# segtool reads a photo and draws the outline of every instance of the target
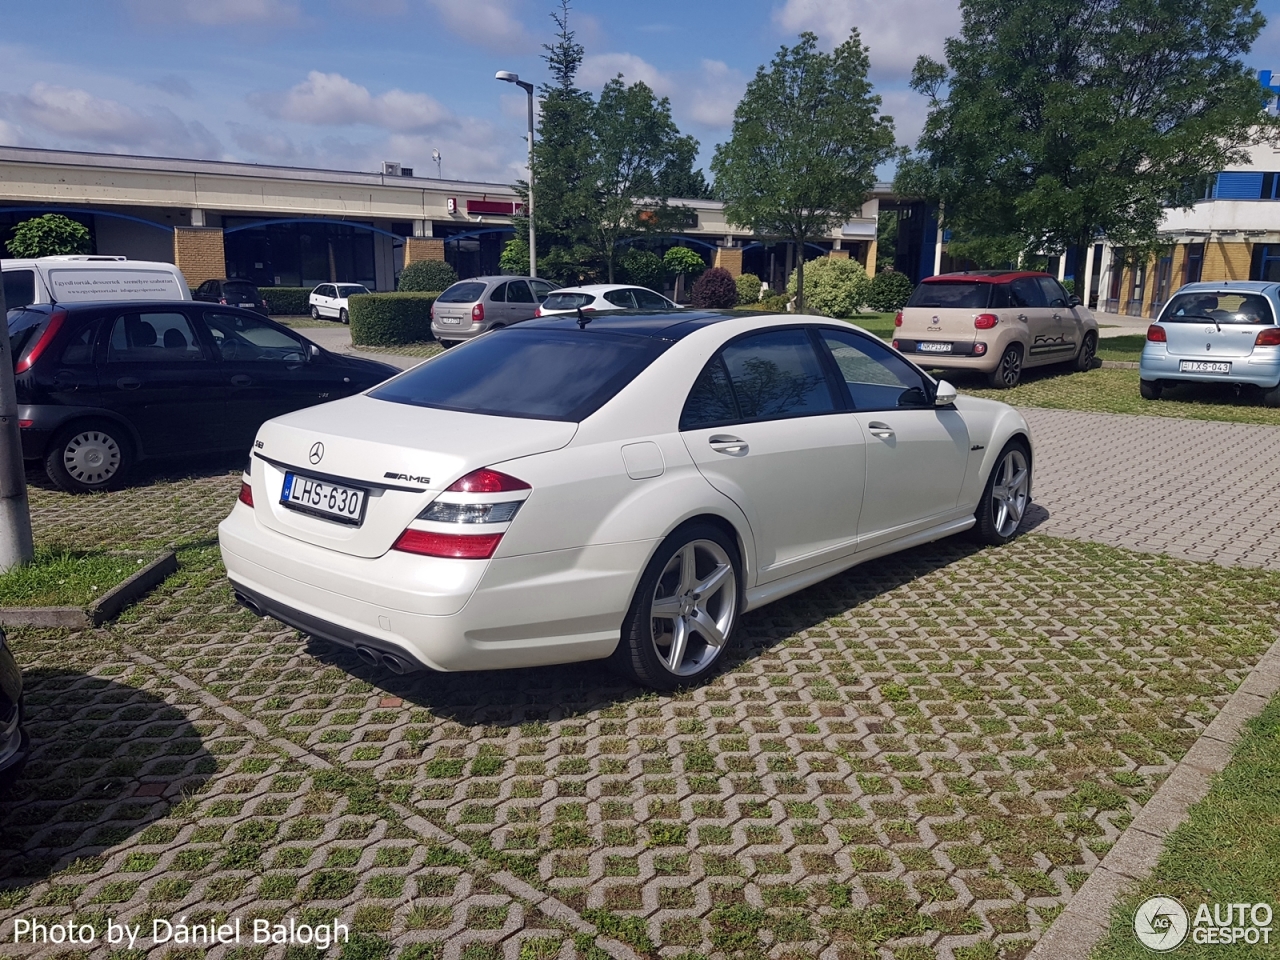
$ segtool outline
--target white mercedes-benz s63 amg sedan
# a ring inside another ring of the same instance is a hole
[[[988,544],[1013,538],[1031,498],[1032,445],[1028,425],[1003,403],[962,396],[856,326],[817,317],[743,315],[686,311],[571,315],[532,320],[484,335],[361,394],[272,419],[258,432],[238,502],[219,528],[222,556],[238,599],[246,606],[399,673],[522,667],[610,657],[642,682],[662,689],[700,680],[710,673],[743,614],[859,563],[972,528]]]

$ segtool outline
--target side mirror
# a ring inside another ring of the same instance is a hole
[[[313,358],[319,356],[321,352],[320,347],[314,343],[310,345],[309,352],[309,356]]]
[[[935,406],[940,407],[950,406],[957,399],[957,391],[955,387],[944,379],[938,382],[935,394]]]
[[[1068,300],[1068,306],[1072,307],[1072,308],[1080,306],[1081,302],[1079,298],[1073,295]]]

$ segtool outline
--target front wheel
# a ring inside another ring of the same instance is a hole
[[[313,305],[310,309],[310,314],[313,320],[319,320],[321,315],[318,307]]]
[[[730,640],[740,611],[741,563],[736,545],[719,527],[697,522],[675,531],[660,547],[643,574],[622,629],[620,643],[613,656],[614,663],[643,684],[663,691],[705,680]]]
[[[1140,394],[1143,399],[1154,401],[1160,399],[1162,392],[1162,387],[1157,381],[1140,380]]]
[[[997,366],[988,376],[989,386],[996,389],[1009,389],[1017,385],[1020,379],[1022,367],[1022,347],[1018,344],[1010,344],[1003,353]]]
[[[1075,360],[1074,366],[1075,372],[1084,372],[1092,369],[1097,353],[1097,334],[1090,332],[1085,335],[1083,342]]]
[[[1023,441],[1013,439],[1002,450],[989,477],[975,514],[976,522],[974,531],[978,541],[991,545],[1002,545],[1013,539],[1031,501],[1031,465],[1029,449]]]
[[[131,465],[131,448],[123,430],[116,424],[95,422],[75,424],[59,432],[52,442],[45,459],[46,472],[50,480],[62,490],[74,493],[85,493],[111,489],[123,482]]]
[[[348,312],[345,308],[341,308],[339,312],[339,319],[341,323],[345,324],[349,324],[349,317]]]

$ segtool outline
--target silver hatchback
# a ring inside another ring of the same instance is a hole
[[[484,332],[534,317],[540,304],[557,286],[549,281],[524,277],[493,276],[473,278],[457,282],[444,291],[433,305],[431,329],[434,337],[446,347],[478,336]]]

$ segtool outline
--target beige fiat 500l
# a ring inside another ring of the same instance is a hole
[[[984,374],[993,388],[1011,388],[1018,383],[1025,368],[1069,362],[1080,372],[1091,368],[1097,352],[1098,326],[1094,316],[1047,273],[987,271],[946,274],[922,280],[896,319],[893,346],[922,366],[947,371],[974,371]]]

